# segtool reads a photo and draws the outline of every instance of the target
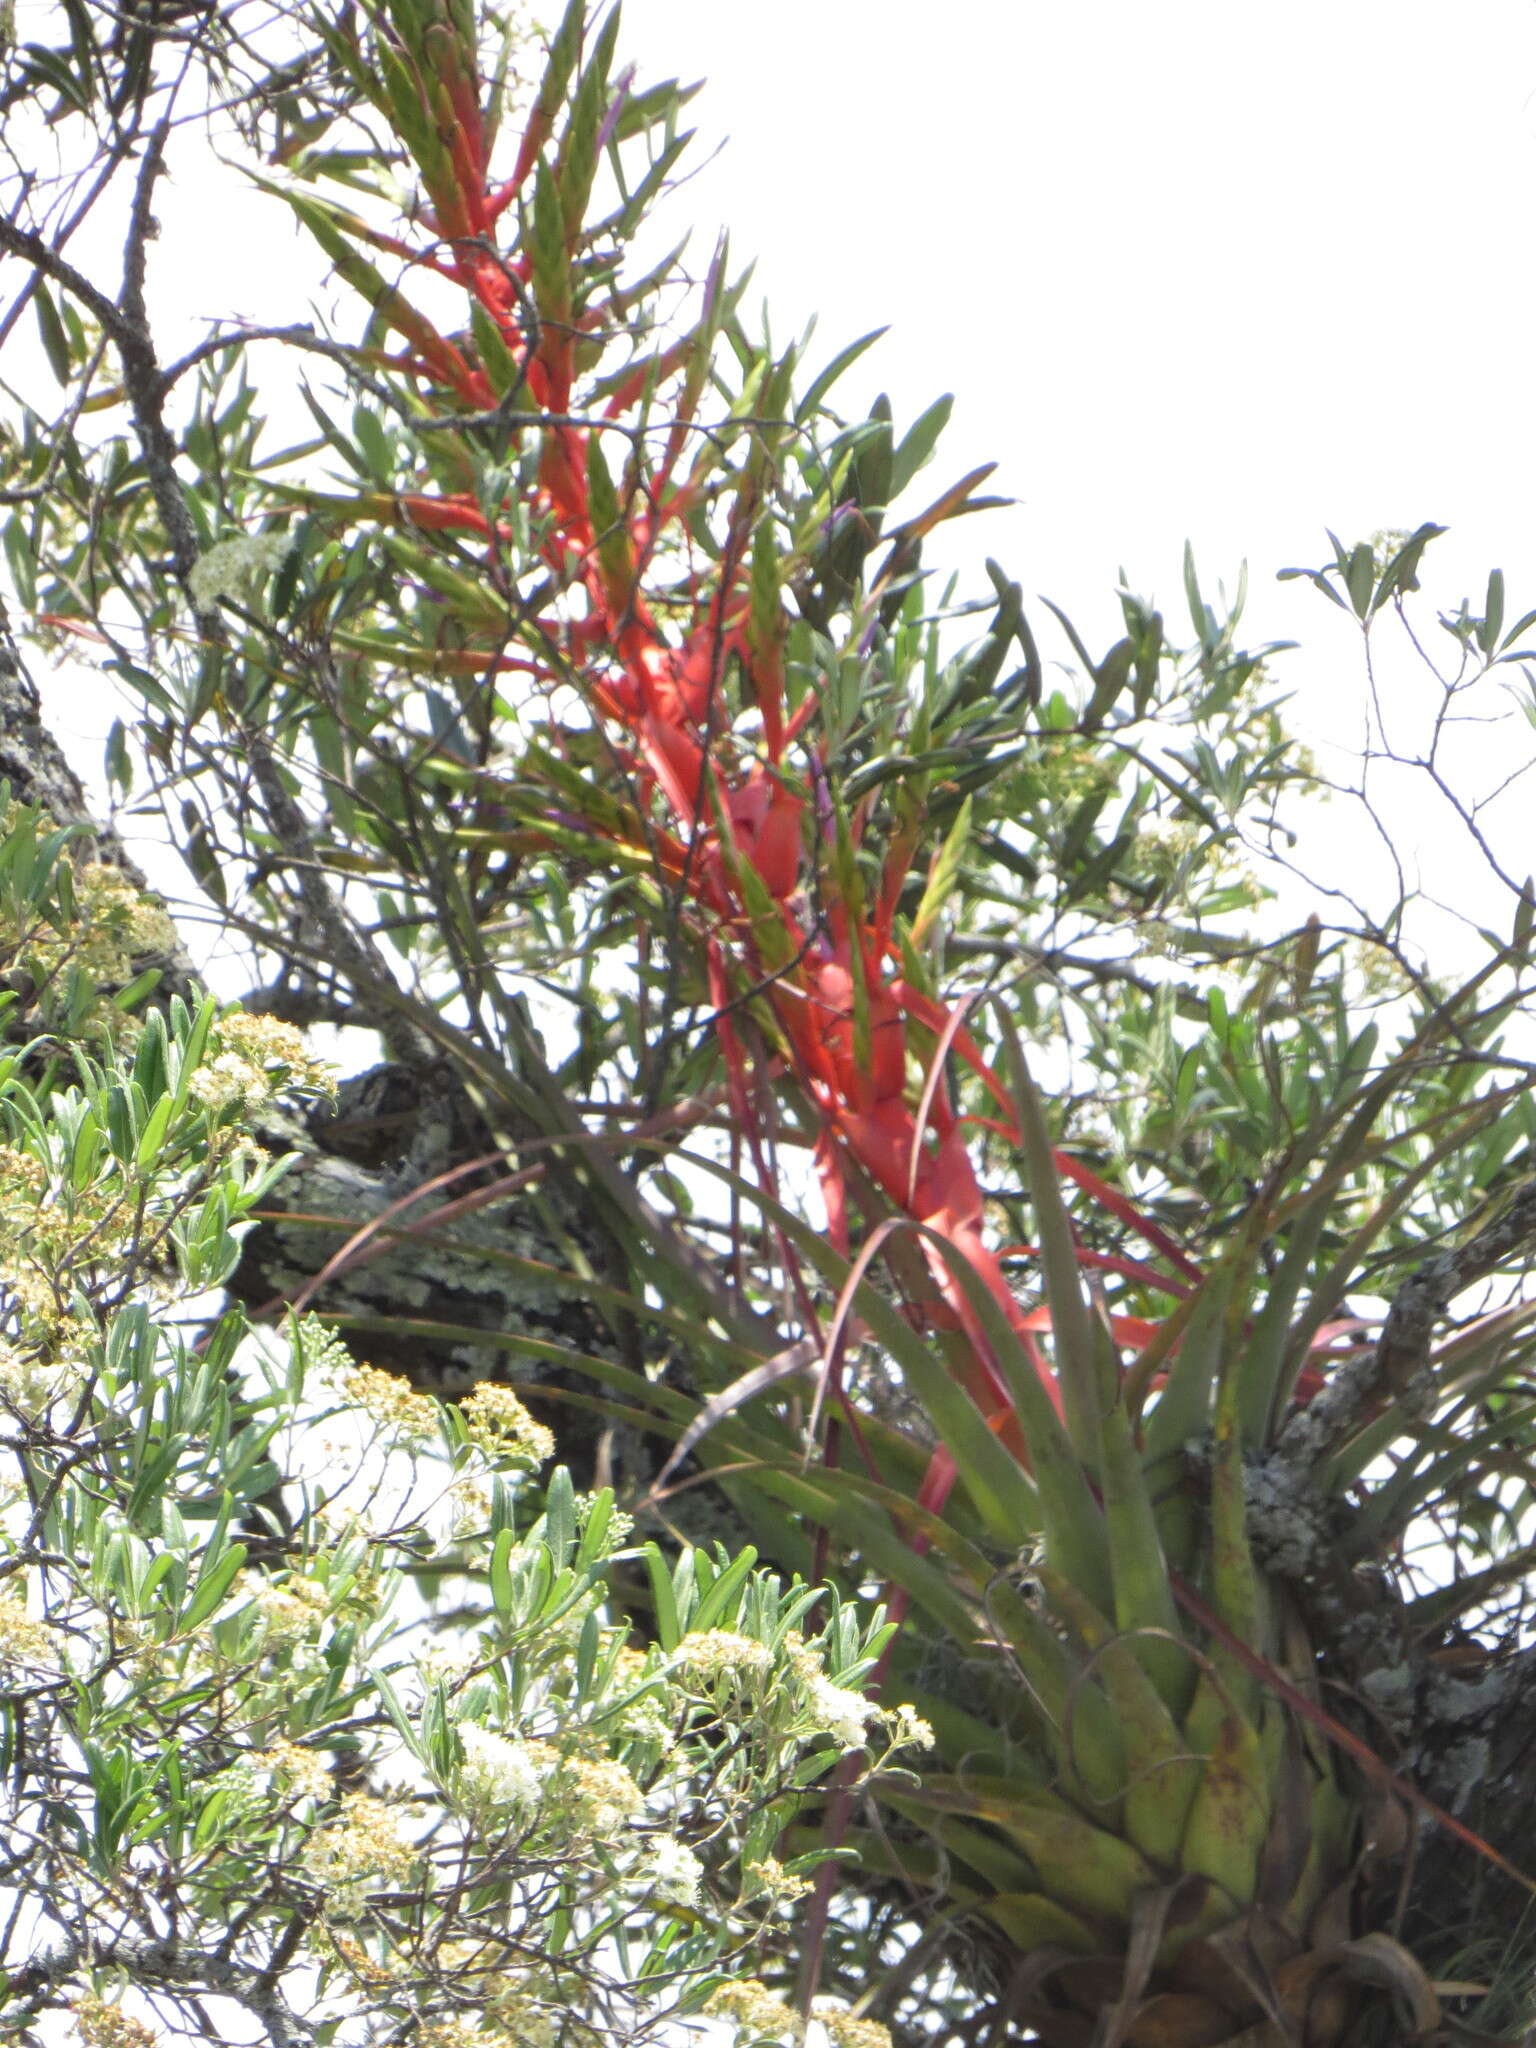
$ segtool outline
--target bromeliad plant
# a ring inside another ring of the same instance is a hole
[[[1256,890],[1233,843],[1263,841],[1299,764],[1267,699],[1264,667],[1186,573],[1194,645],[1175,650],[1157,611],[1124,594],[1124,635],[1098,660],[1062,619],[1078,669],[1051,688],[1017,586],[994,566],[984,637],[957,645],[966,607],[930,611],[921,551],[936,528],[985,504],[977,471],[910,512],[903,497],[936,445],[944,401],[898,438],[884,402],[850,424],[831,405],[863,342],[806,381],[799,349],[752,338],[723,248],[695,288],[675,256],[638,270],[634,253],[683,151],[682,93],[617,68],[617,14],[594,26],[572,0],[535,77],[469,0],[394,0],[312,17],[322,91],[283,115],[262,173],[367,312],[361,343],[274,329],[333,369],[354,410],[305,388],[319,440],[272,454],[229,335],[151,380],[130,350],[121,395],[159,422],[182,374],[202,378],[185,447],[209,454],[194,482],[146,444],[154,520],[134,492],[93,495],[90,536],[41,511],[11,553],[54,631],[89,624],[144,693],[150,757],[182,782],[191,864],[209,894],[283,961],[311,1016],[378,1025],[399,1062],[445,1057],[529,1177],[566,1158],[629,1265],[593,1290],[639,1342],[627,1360],[580,1355],[621,1425],[671,1440],[653,1496],[673,1505],[689,1458],[780,1558],[885,1587],[905,1622],[883,1665],[936,1731],[936,1768],[882,1783],[873,1823],[840,1786],[825,1828],[862,1854],[867,1901],[841,1914],[823,1887],[802,1943],[766,1943],[768,1977],[795,1945],[843,1991],[938,2032],[976,2004],[1053,2042],[1350,2042],[1434,2030],[1439,1994],[1365,1887],[1391,1804],[1460,1796],[1409,1744],[1444,1630],[1509,1579],[1500,1448],[1525,1427],[1523,1302],[1431,1341],[1437,1315],[1526,1244],[1526,1071],[1498,1040],[1523,998],[1530,915],[1459,990],[1411,974],[1394,926],[1370,935],[1388,978],[1375,1022],[1337,931],[1255,937]],[[1427,528],[1315,574],[1367,626],[1414,588]],[[1402,1552],[1409,1530],[1451,1494],[1487,1569],[1414,1596]],[[869,1907],[894,1893],[930,1922],[899,1975],[872,1994]],[[1452,625],[1488,666],[1518,651],[1491,599]],[[104,549],[142,629],[134,641],[83,595]],[[62,373],[89,382],[93,339],[56,315]],[[1484,1202],[1492,1211],[1415,1276],[1424,1246]],[[16,455],[24,480],[52,459],[36,423]],[[230,814],[256,857],[231,896]],[[188,602],[175,616],[158,563],[168,544]],[[504,1349],[548,1359],[557,1345],[505,1331]]]

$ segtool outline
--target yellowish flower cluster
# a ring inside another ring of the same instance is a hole
[[[332,1774],[320,1753],[281,1737],[273,1739],[257,1759],[259,1766],[277,1778],[299,1799],[323,1799],[332,1790]]]
[[[19,1590],[8,1588],[0,1592],[0,1663],[46,1671],[58,1668],[60,1663],[59,1646],[54,1634],[46,1624],[28,1615],[24,1597]]]
[[[745,1874],[748,1880],[747,1898],[768,1898],[777,1903],[788,1903],[807,1895],[811,1889],[811,1881],[787,1871],[777,1857],[769,1856],[745,1866]]]
[[[94,980],[106,984],[120,984],[131,978],[134,960],[173,950],[177,942],[176,930],[165,908],[149,899],[120,869],[99,861],[83,864],[73,872],[75,919],[68,931],[50,927],[45,932],[28,933],[24,948],[25,965],[35,978],[42,979],[68,963],[78,966]]]
[[[501,2028],[468,2015],[462,2015],[425,2022],[417,2028],[413,2037],[419,2048],[494,2048],[507,2037]]]
[[[533,1419],[517,1395],[509,1388],[484,1381],[474,1388],[460,1406],[469,1440],[489,1456],[538,1466],[552,1457],[555,1446],[551,1430]]]
[[[589,1830],[600,1839],[612,1834],[644,1807],[644,1793],[624,1765],[605,1757],[569,1759],[563,1790],[569,1792],[576,1824]]]
[[[76,2032],[86,2048],[154,2048],[158,2037],[149,2026],[123,2011],[117,2004],[92,1996],[86,1996],[76,2000],[70,2010]]]
[[[311,1877],[321,1885],[333,1910],[344,1913],[358,1910],[366,1891],[405,1885],[417,1861],[417,1846],[406,1836],[399,1811],[382,1800],[362,1793],[348,1796],[340,1816],[314,1832],[304,1848],[303,1863]]]
[[[439,1442],[440,1432],[437,1403],[430,1397],[416,1392],[403,1377],[366,1363],[348,1365],[339,1376],[340,1390],[348,1404],[365,1412],[371,1420],[391,1433],[402,1446],[420,1446]]]
[[[8,1220],[29,1218],[49,1184],[47,1169],[32,1153],[8,1144],[0,1144],[0,1216]]]
[[[88,954],[85,964],[105,980],[122,980],[135,959],[175,950],[179,942],[175,925],[165,907],[144,894],[120,868],[100,862],[85,864],[75,875],[75,898],[85,924],[91,929],[91,945],[104,946],[108,927],[118,943],[118,950],[100,961]]]
[[[451,1534],[456,1541],[466,1542],[488,1533],[492,1503],[490,1490],[483,1480],[470,1473],[456,1474],[446,1492],[452,1510]]]
[[[503,1988],[494,1988],[491,2015],[499,2028],[522,2048],[556,2048],[561,2041],[595,2042],[598,2038],[591,2029],[571,2015],[562,2029],[562,2008],[550,1998],[539,1996],[525,1984],[511,1979],[503,1979]],[[499,2032],[493,2039],[504,2038]]]
[[[805,2030],[802,2018],[758,1980],[751,1979],[722,1985],[711,1994],[704,2008],[707,2014],[729,2021],[741,2038],[797,2043],[801,2041]]]
[[[825,2031],[834,2048],[891,2048],[890,2032],[883,2024],[854,2015],[836,1997],[817,1997],[812,2004],[812,2017]]]
[[[708,1999],[705,2012],[733,2023],[739,2039],[801,2043],[807,2035],[804,2020],[756,1979],[722,1985]],[[853,2015],[839,1999],[821,1996],[812,2003],[812,2029],[819,2029],[833,2048],[891,2048],[890,2033],[882,2024]]]

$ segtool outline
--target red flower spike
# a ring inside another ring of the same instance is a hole
[[[984,1236],[984,1201],[966,1139],[977,1119],[957,1117],[940,1069],[950,1051],[980,1078],[1013,1135],[1013,1104],[954,1010],[887,973],[897,906],[919,833],[919,820],[904,817],[885,851],[872,901],[859,918],[824,885],[820,926],[806,930],[798,907],[806,856],[806,802],[777,770],[788,745],[805,735],[821,705],[815,687],[786,716],[782,609],[771,577],[751,579],[752,534],[760,512],[756,469],[738,484],[725,545],[695,586],[691,618],[672,644],[648,607],[644,580],[659,545],[685,530],[701,486],[671,484],[695,395],[699,331],[633,370],[605,399],[605,416],[618,421],[671,378],[687,378],[661,470],[614,496],[581,428],[551,422],[541,430],[537,487],[550,526],[543,553],[558,583],[585,587],[589,615],[560,623],[564,664],[550,666],[545,681],[583,683],[592,712],[608,726],[649,818],[615,830],[611,819],[596,831],[644,850],[670,884],[686,891],[703,947],[733,1124],[749,1144],[765,1187],[770,1171],[754,1116],[752,1055],[731,1008],[744,988],[765,980],[783,1054],[823,1119],[814,1157],[833,1243],[848,1244],[847,1173],[855,1164],[896,1211],[926,1225],[964,1255],[1020,1336],[1046,1385],[1053,1379],[1031,1335],[1041,1313],[1025,1316]],[[514,353],[528,355],[520,298],[502,264],[477,246],[532,174],[553,132],[557,89],[531,115],[510,181],[489,191],[475,56],[444,30],[437,36],[429,105],[451,165],[451,189],[431,194],[459,284],[484,308]],[[936,1247],[926,1253],[939,1301],[924,1312],[965,1334],[970,1358],[956,1369],[999,1438],[1024,1457],[1018,1424],[978,1319]],[[578,310],[566,322],[546,318],[525,375],[530,404],[558,415],[571,404],[578,330],[591,321]],[[437,382],[456,406],[494,404],[485,375],[424,323],[410,335],[420,373]],[[400,498],[398,510],[423,529],[493,535],[491,524],[467,496]],[[760,720],[764,761],[741,743],[723,695],[732,656]],[[931,1034],[939,1047],[917,1106],[910,1103],[909,1023]],[[816,800],[815,859],[827,865],[834,842],[824,771]],[[1140,1229],[1130,1203],[1063,1160],[1096,1202]],[[976,487],[971,476],[918,523],[934,524]],[[787,946],[763,928],[763,896],[780,909]],[[937,1466],[924,1490],[940,1506],[954,1477]],[[875,813],[873,796],[857,807],[851,826],[856,842]],[[1176,1251],[1143,1228],[1145,1240],[1171,1261]],[[515,256],[511,276],[528,281],[528,257]]]

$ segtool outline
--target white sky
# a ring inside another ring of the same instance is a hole
[[[825,346],[890,322],[866,375],[910,415],[945,388],[958,396],[945,468],[994,459],[1018,509],[974,525],[959,546],[998,553],[1023,581],[1072,605],[1108,591],[1122,562],[1135,584],[1173,591],[1186,535],[1213,579],[1247,554],[1255,577],[1255,623],[1278,634],[1293,614],[1272,570],[1323,558],[1325,524],[1349,539],[1431,518],[1451,527],[1441,558],[1478,576],[1501,561],[1516,591],[1536,585],[1528,465],[1536,440],[1530,251],[1536,219],[1536,6],[1522,0],[1294,0],[1282,10],[1215,0],[994,0],[779,0],[768,10],[707,0],[626,0],[624,42],[647,70],[709,80],[690,112],[705,139],[730,143],[680,203],[706,228],[725,220],[786,326],[814,311]]]

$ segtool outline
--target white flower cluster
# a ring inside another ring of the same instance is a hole
[[[195,608],[201,613],[212,612],[222,598],[241,599],[248,595],[257,577],[279,568],[291,549],[295,538],[291,533],[269,533],[241,535],[215,543],[200,556],[187,581]]]
[[[538,1803],[553,1760],[545,1746],[499,1735],[468,1718],[458,1724],[457,1733],[464,1757],[456,1776],[456,1790],[465,1807],[477,1813],[491,1813],[501,1809],[530,1807]]]
[[[878,1721],[884,1730],[888,1754],[901,1748],[932,1748],[934,1739],[931,1727],[909,1704],[885,1709],[856,1690],[836,1684],[824,1670],[816,1653],[792,1631],[786,1643],[790,1662],[800,1682],[815,1724],[847,1750],[867,1747],[870,1721]]]
[[[673,1669],[680,1675],[710,1689],[751,1685],[766,1680],[773,1668],[773,1654],[766,1645],[733,1630],[709,1629],[685,1635],[672,1656]]]
[[[820,1669],[804,1673],[806,1694],[818,1725],[846,1749],[863,1747],[869,1718],[877,1711],[873,1703],[856,1691],[836,1685]]]
[[[320,1631],[331,1605],[325,1587],[290,1570],[280,1581],[260,1571],[243,1570],[237,1582],[239,1592],[249,1595],[261,1622],[263,1647],[272,1651],[306,1641]]]
[[[703,1866],[696,1854],[681,1842],[671,1836],[659,1836],[650,1844],[649,1860],[642,1873],[655,1895],[664,1901],[689,1907],[697,1906]]]
[[[333,1070],[309,1054],[299,1033],[293,1026],[265,1015],[233,1011],[223,1016],[214,1033],[214,1049],[189,1079],[189,1092],[196,1101],[216,1110],[236,1103],[247,1109],[257,1108],[284,1086],[317,1087],[334,1094]]]
[[[828,1674],[817,1651],[791,1630],[782,1643],[792,1696],[798,1699],[800,1712],[816,1730],[831,1736],[846,1751],[870,1747],[869,1724],[876,1720],[883,1727],[887,1754],[900,1749],[932,1747],[932,1731],[910,1705],[886,1709],[854,1688],[839,1684]],[[752,1693],[760,1700],[780,1695],[770,1686],[775,1670],[775,1653],[764,1643],[729,1629],[707,1629],[685,1636],[668,1659],[671,1673],[685,1685],[718,1701],[725,1693]]]
[[[645,1653],[626,1646],[620,1649],[614,1663],[610,1692],[619,1698],[616,1728],[626,1740],[655,1744],[664,1752],[672,1750],[677,1738],[677,1704],[668,1687],[651,1681],[660,1677]]]

